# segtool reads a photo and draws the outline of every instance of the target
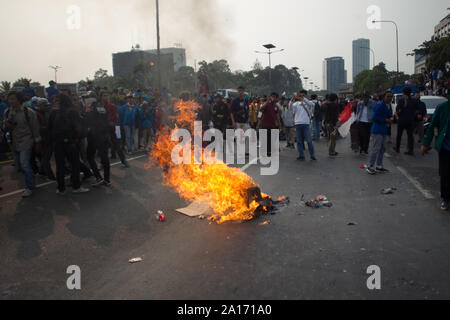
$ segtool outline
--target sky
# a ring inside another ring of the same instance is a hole
[[[376,62],[384,61],[391,70],[396,69],[395,28],[391,23],[380,24],[380,29],[369,29],[367,22],[372,20],[374,15],[383,20],[395,20],[399,26],[400,70],[410,74],[414,71],[414,58],[406,55],[432,36],[436,24],[449,13],[447,9],[450,5],[446,0],[421,1],[417,0],[247,0],[160,0],[161,45],[165,47],[180,43],[187,49],[188,65],[194,66],[194,61],[224,59],[228,60],[232,70],[250,70],[257,58],[265,67],[269,64],[267,55],[254,53],[263,49],[262,44],[272,43],[284,51],[272,55],[272,65],[283,64],[289,67],[297,67],[317,85],[322,86],[322,62],[326,57],[339,56],[344,57],[349,83],[352,75],[352,41],[358,38],[369,38],[375,52]],[[61,66],[58,75],[58,82],[74,82],[91,77],[100,67],[112,73],[112,53],[130,50],[132,45],[139,43],[144,50],[156,48],[156,36],[155,3],[151,0],[0,0],[0,29],[4,30],[0,44],[0,81],[13,81],[23,76],[47,84],[54,76],[54,72],[49,66]]]

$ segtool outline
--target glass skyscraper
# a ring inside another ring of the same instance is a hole
[[[370,39],[358,39],[353,41],[353,83],[355,77],[360,73],[365,70],[370,70],[370,50],[367,48],[370,48]]]

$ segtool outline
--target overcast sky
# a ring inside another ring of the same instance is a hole
[[[392,24],[382,24],[380,29],[369,29],[366,25],[372,14],[366,12],[369,6],[379,7],[382,20],[395,20],[399,26],[400,38],[400,70],[409,73],[413,72],[414,58],[405,56],[425,40],[429,40],[433,33],[434,27],[448,12],[449,3],[445,0],[420,1],[416,0],[315,0],[311,1],[295,0],[160,0],[161,12],[161,41],[163,46],[171,46],[175,43],[181,43],[187,48],[188,64],[193,65],[194,61],[226,58],[234,70],[249,70],[257,58],[264,65],[268,65],[267,55],[257,55],[254,50],[263,50],[262,44],[272,43],[286,51],[273,55],[273,65],[284,64],[289,67],[298,67],[318,85],[322,87],[322,62],[325,57],[343,56],[350,81],[352,73],[352,40],[362,37],[370,39],[378,61],[384,61],[390,69],[396,69],[395,30]],[[112,73],[112,52],[128,51],[133,44],[139,43],[145,50],[156,47],[155,32],[155,12],[153,0],[14,0],[0,0],[0,26],[3,31],[0,46],[0,80],[14,81],[23,75],[45,84],[54,77],[49,65],[58,65],[63,67],[58,74],[58,82],[73,82],[90,77],[101,67]],[[80,24],[78,29],[76,11],[66,12],[73,4],[80,9]]]

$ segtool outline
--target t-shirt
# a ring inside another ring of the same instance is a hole
[[[49,87],[46,89],[47,95],[47,96],[49,100],[52,99],[53,96],[59,94],[59,90],[55,87]]]
[[[32,98],[36,96],[35,90],[32,88],[27,88],[29,89],[24,89],[22,90],[22,94],[26,97]]]
[[[369,123],[368,112],[368,106],[365,106],[364,104],[362,111],[360,122],[367,123]]]
[[[278,104],[272,103],[268,103],[265,108],[263,112],[263,118],[262,116],[261,124],[262,128],[268,129],[272,129],[276,128],[277,124],[278,114],[280,111]]]
[[[249,117],[249,110],[247,102],[245,100],[240,100],[240,98],[235,98],[232,102],[231,108],[231,112],[233,115],[234,119],[236,123],[248,123]]]
[[[221,130],[226,129],[228,123],[229,113],[230,115],[229,110],[227,104],[223,102],[218,102],[213,106],[212,113],[212,120],[216,129],[220,129]]]

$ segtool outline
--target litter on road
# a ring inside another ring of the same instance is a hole
[[[387,189],[383,189],[381,192],[381,194],[386,195],[390,195],[394,193],[394,191],[398,190],[395,188],[385,188]]]
[[[132,258],[134,259],[130,259],[129,262],[131,264],[139,263],[143,261],[143,259],[141,258]]]

